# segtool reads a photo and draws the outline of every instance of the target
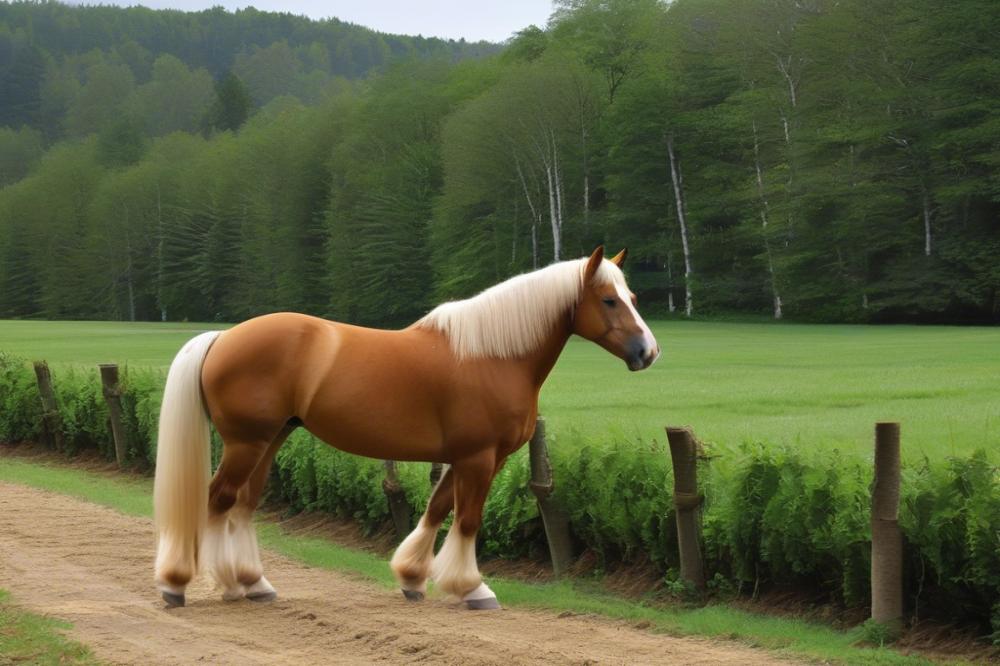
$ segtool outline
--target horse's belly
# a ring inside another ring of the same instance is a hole
[[[372,427],[357,429],[338,424],[327,427],[323,425],[311,425],[307,423],[306,428],[323,441],[340,450],[350,453],[385,460],[444,462],[445,457],[441,442],[425,435]]]
[[[339,407],[325,410],[313,410],[303,421],[305,427],[316,436],[338,449],[351,453],[379,459],[423,461],[443,461],[445,456],[441,428],[428,413],[387,413],[383,410],[358,407]]]

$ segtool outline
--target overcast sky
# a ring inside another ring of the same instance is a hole
[[[303,14],[316,19],[333,17],[389,33],[430,36],[476,41],[482,39],[497,42],[507,39],[511,34],[532,24],[544,27],[552,8],[551,0],[261,0],[254,1],[211,0],[62,0],[71,4],[112,4],[124,6],[141,5],[157,9],[168,8],[187,10],[200,10],[220,5],[230,10],[251,6],[268,11],[280,11]]]

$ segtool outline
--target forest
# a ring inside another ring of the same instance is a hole
[[[0,2],[0,318],[233,321],[276,310],[295,310],[367,325],[404,326],[444,299],[465,297],[513,274],[589,252],[598,243],[630,248],[629,278],[643,311],[661,316],[782,318],[798,321],[1000,323],[1000,25],[1000,6],[993,0],[884,0],[558,0],[547,26],[528,26],[501,45],[388,35],[334,20],[322,21],[252,10],[187,12],[60,5],[55,2]]]

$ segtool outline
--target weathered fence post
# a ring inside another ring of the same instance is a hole
[[[62,423],[51,379],[50,371],[45,361],[35,361],[34,367],[43,409],[43,433],[47,446],[61,451],[65,449],[62,431]]]
[[[440,480],[443,473],[443,464],[439,462],[433,462],[430,467],[429,479],[432,489],[436,487]]]
[[[572,543],[569,531],[569,523],[567,515],[552,497],[554,482],[545,439],[545,420],[539,417],[536,422],[535,431],[529,443],[529,455],[531,475],[530,488],[537,498],[550,551],[554,574],[558,577],[566,572],[572,560]]]
[[[872,491],[872,519],[871,588],[872,593],[871,618],[875,621],[898,630],[902,625],[903,604],[902,568],[903,564],[902,537],[898,522],[898,514],[900,491],[900,423],[880,422],[875,427],[874,481]]]
[[[109,410],[109,416],[115,448],[115,456],[119,468],[123,468],[126,462],[128,447],[127,433],[124,427],[122,406],[120,398],[121,394],[118,368],[117,364],[99,364],[100,374],[102,382],[103,395]]]
[[[674,500],[680,560],[680,576],[682,581],[691,585],[699,592],[705,589],[704,568],[700,548],[700,531],[698,510],[702,502],[697,485],[697,447],[691,431],[686,428],[667,427],[666,431],[669,444],[674,478]]]
[[[384,464],[386,471],[386,476],[383,482],[383,489],[386,494],[397,538],[397,542],[401,542],[410,532],[411,510],[406,497],[405,492],[399,482],[395,460],[385,460]]]

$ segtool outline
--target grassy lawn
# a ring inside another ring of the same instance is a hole
[[[9,594],[5,590],[0,590],[0,664],[65,665],[63,664],[82,665],[98,664],[87,648],[65,638],[62,632],[70,627],[69,623],[24,612],[11,602]]]
[[[0,320],[0,350],[32,360],[45,360],[52,364],[94,365],[100,363],[115,363],[142,366],[169,366],[170,361],[186,340],[203,331],[227,327],[223,325],[178,323],[66,322]]]
[[[554,435],[575,431],[583,437],[601,438],[611,432],[645,440],[663,439],[663,425],[692,425],[700,438],[723,449],[748,440],[816,447],[836,447],[847,452],[869,454],[874,421],[901,420],[905,455],[939,457],[982,448],[1000,448],[1000,328],[756,324],[669,321],[651,324],[664,352],[659,362],[647,372],[629,373],[623,363],[595,345],[574,337],[542,392],[542,410]],[[198,332],[220,325],[137,323],[0,321],[0,350],[56,364],[92,365],[103,361],[165,367],[184,341]]]
[[[842,632],[818,624],[792,619],[755,615],[720,603],[698,608],[654,606],[621,599],[596,590],[586,583],[566,581],[548,584],[531,584],[492,577],[488,582],[506,606],[546,609],[559,612],[587,613],[639,623],[653,630],[678,635],[695,635],[736,640],[743,643],[826,663],[861,664],[926,664],[924,659],[906,656],[886,648],[859,647],[862,629]],[[117,478],[59,466],[38,464],[9,458],[0,458],[0,481],[13,482],[62,493],[107,506],[130,515],[147,516],[151,514],[151,484],[149,479]],[[387,561],[373,554],[340,546],[324,539],[287,535],[276,524],[264,523],[259,528],[260,540],[263,546],[314,567],[337,570],[388,589],[396,588]]]

